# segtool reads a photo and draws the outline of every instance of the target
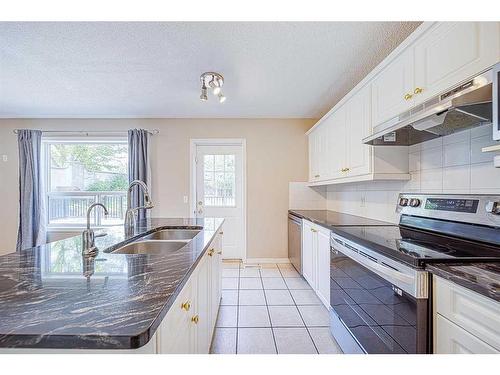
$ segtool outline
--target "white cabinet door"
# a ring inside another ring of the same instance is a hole
[[[308,136],[309,144],[309,181],[313,182],[319,179],[320,175],[319,154],[319,139],[320,141],[319,134],[319,128],[315,128]]]
[[[195,306],[195,313],[192,318],[192,323],[195,323],[196,337],[196,353],[201,354],[209,354],[211,335],[211,327],[210,294],[211,290],[210,271],[211,257],[206,253],[197,267],[197,290]]]
[[[327,135],[328,143],[328,152],[327,154],[329,173],[330,178],[334,179],[344,177],[344,172],[341,171],[346,167],[347,162],[346,159],[346,132],[348,131],[346,128],[346,118],[347,120],[346,106],[344,105],[334,112],[329,119],[328,123],[328,131]]]
[[[196,280],[190,279],[183,288],[160,325],[158,329],[157,338],[157,346],[159,354],[188,354],[196,352],[193,325],[191,321],[195,309],[196,289]]]
[[[212,286],[210,291],[211,295],[211,301],[210,305],[211,315],[211,331],[215,326],[221,298],[222,254],[222,234],[219,234],[214,241],[214,245],[213,247],[215,251],[211,261],[210,276]]]
[[[425,100],[450,88],[454,85],[471,77],[495,64],[499,58],[499,22],[439,22],[416,41],[413,47],[414,52],[415,84],[414,91],[417,87],[423,90],[420,94],[413,92],[413,105],[420,104]]]
[[[372,125],[374,127],[400,114],[411,107],[411,98],[405,98],[405,95],[412,95],[414,87],[413,80],[413,49],[410,48],[404,51],[380,72],[372,81]]]
[[[317,274],[317,288],[316,293],[326,307],[329,308],[330,304],[330,232],[322,228],[318,228],[317,235]]]
[[[303,243],[302,250],[302,272],[303,276],[314,289],[315,281],[315,271],[314,269],[315,265],[314,261],[315,257],[315,236],[313,230],[312,224],[310,222],[303,220],[303,232],[302,239]]]
[[[452,322],[438,314],[437,313],[436,320],[436,329],[435,327],[436,339],[434,353],[439,354],[487,354],[500,353],[489,345]]]
[[[348,169],[347,176],[351,177],[366,174],[371,172],[371,158],[372,146],[363,144],[362,139],[368,136],[371,132],[371,87],[368,85],[357,93],[346,103],[347,109],[347,138],[346,143],[347,153],[347,159],[346,166]]]

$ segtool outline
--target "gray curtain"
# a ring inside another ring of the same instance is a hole
[[[140,180],[146,183],[151,194],[150,152],[149,153],[150,139],[151,136],[148,130],[142,129],[133,129],[128,131],[129,158],[128,165],[129,182],[136,180]],[[131,207],[138,207],[144,205],[143,194],[139,194],[139,187],[135,187],[132,193],[132,203]],[[143,219],[149,216],[149,210],[140,210],[138,214],[138,219]]]
[[[20,200],[19,223],[17,243],[17,250],[21,250],[44,244],[46,240],[44,200],[41,158],[41,142],[42,132],[38,130],[30,130],[24,129],[18,131],[19,169],[19,188]]]

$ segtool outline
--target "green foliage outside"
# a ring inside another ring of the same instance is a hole
[[[127,190],[128,186],[128,180],[127,176],[123,175],[116,175],[111,179],[103,181],[97,181],[91,184],[87,187],[87,191],[123,191]]]
[[[54,166],[60,168],[66,167],[72,163],[81,163],[88,172],[102,172],[127,173],[127,145],[121,144],[51,144],[51,161]]]

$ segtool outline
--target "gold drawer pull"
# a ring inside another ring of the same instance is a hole
[[[423,89],[419,87],[416,87],[414,90],[414,94],[418,94],[422,93]]]
[[[405,93],[404,99],[406,100],[410,100],[412,97],[412,95],[408,93],[406,95]]]
[[[319,174],[314,176],[315,178],[319,178],[321,176]]]
[[[318,230],[316,230],[312,228],[311,227],[311,231],[314,233],[318,232],[316,231]]]
[[[181,309],[186,310],[184,311],[189,311],[191,306],[190,301],[187,301],[181,304]]]
[[[222,231],[218,233],[221,235],[223,235],[225,233]]]
[[[218,251],[217,254],[220,255],[222,254],[222,251]]]
[[[214,249],[210,249],[208,252],[209,257],[210,256],[214,256],[213,255],[215,251]]]
[[[192,317],[191,320],[193,323],[198,324],[199,320],[199,316],[197,315],[196,315]]]

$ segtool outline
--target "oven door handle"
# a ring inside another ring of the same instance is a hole
[[[371,270],[380,275],[384,275],[393,279],[398,280],[406,284],[412,285],[415,280],[414,276],[405,274],[391,267],[380,264],[376,261],[371,259],[366,256],[362,255],[355,251],[348,248],[349,247],[343,247],[340,251],[334,246],[331,247],[337,252],[340,252]]]
[[[401,281],[407,284],[410,284],[414,282],[414,277],[405,274],[399,271],[394,269],[387,266],[382,265],[376,262],[366,258],[362,255],[358,255],[355,259],[366,267],[373,270],[380,274],[386,275],[390,277]]]

